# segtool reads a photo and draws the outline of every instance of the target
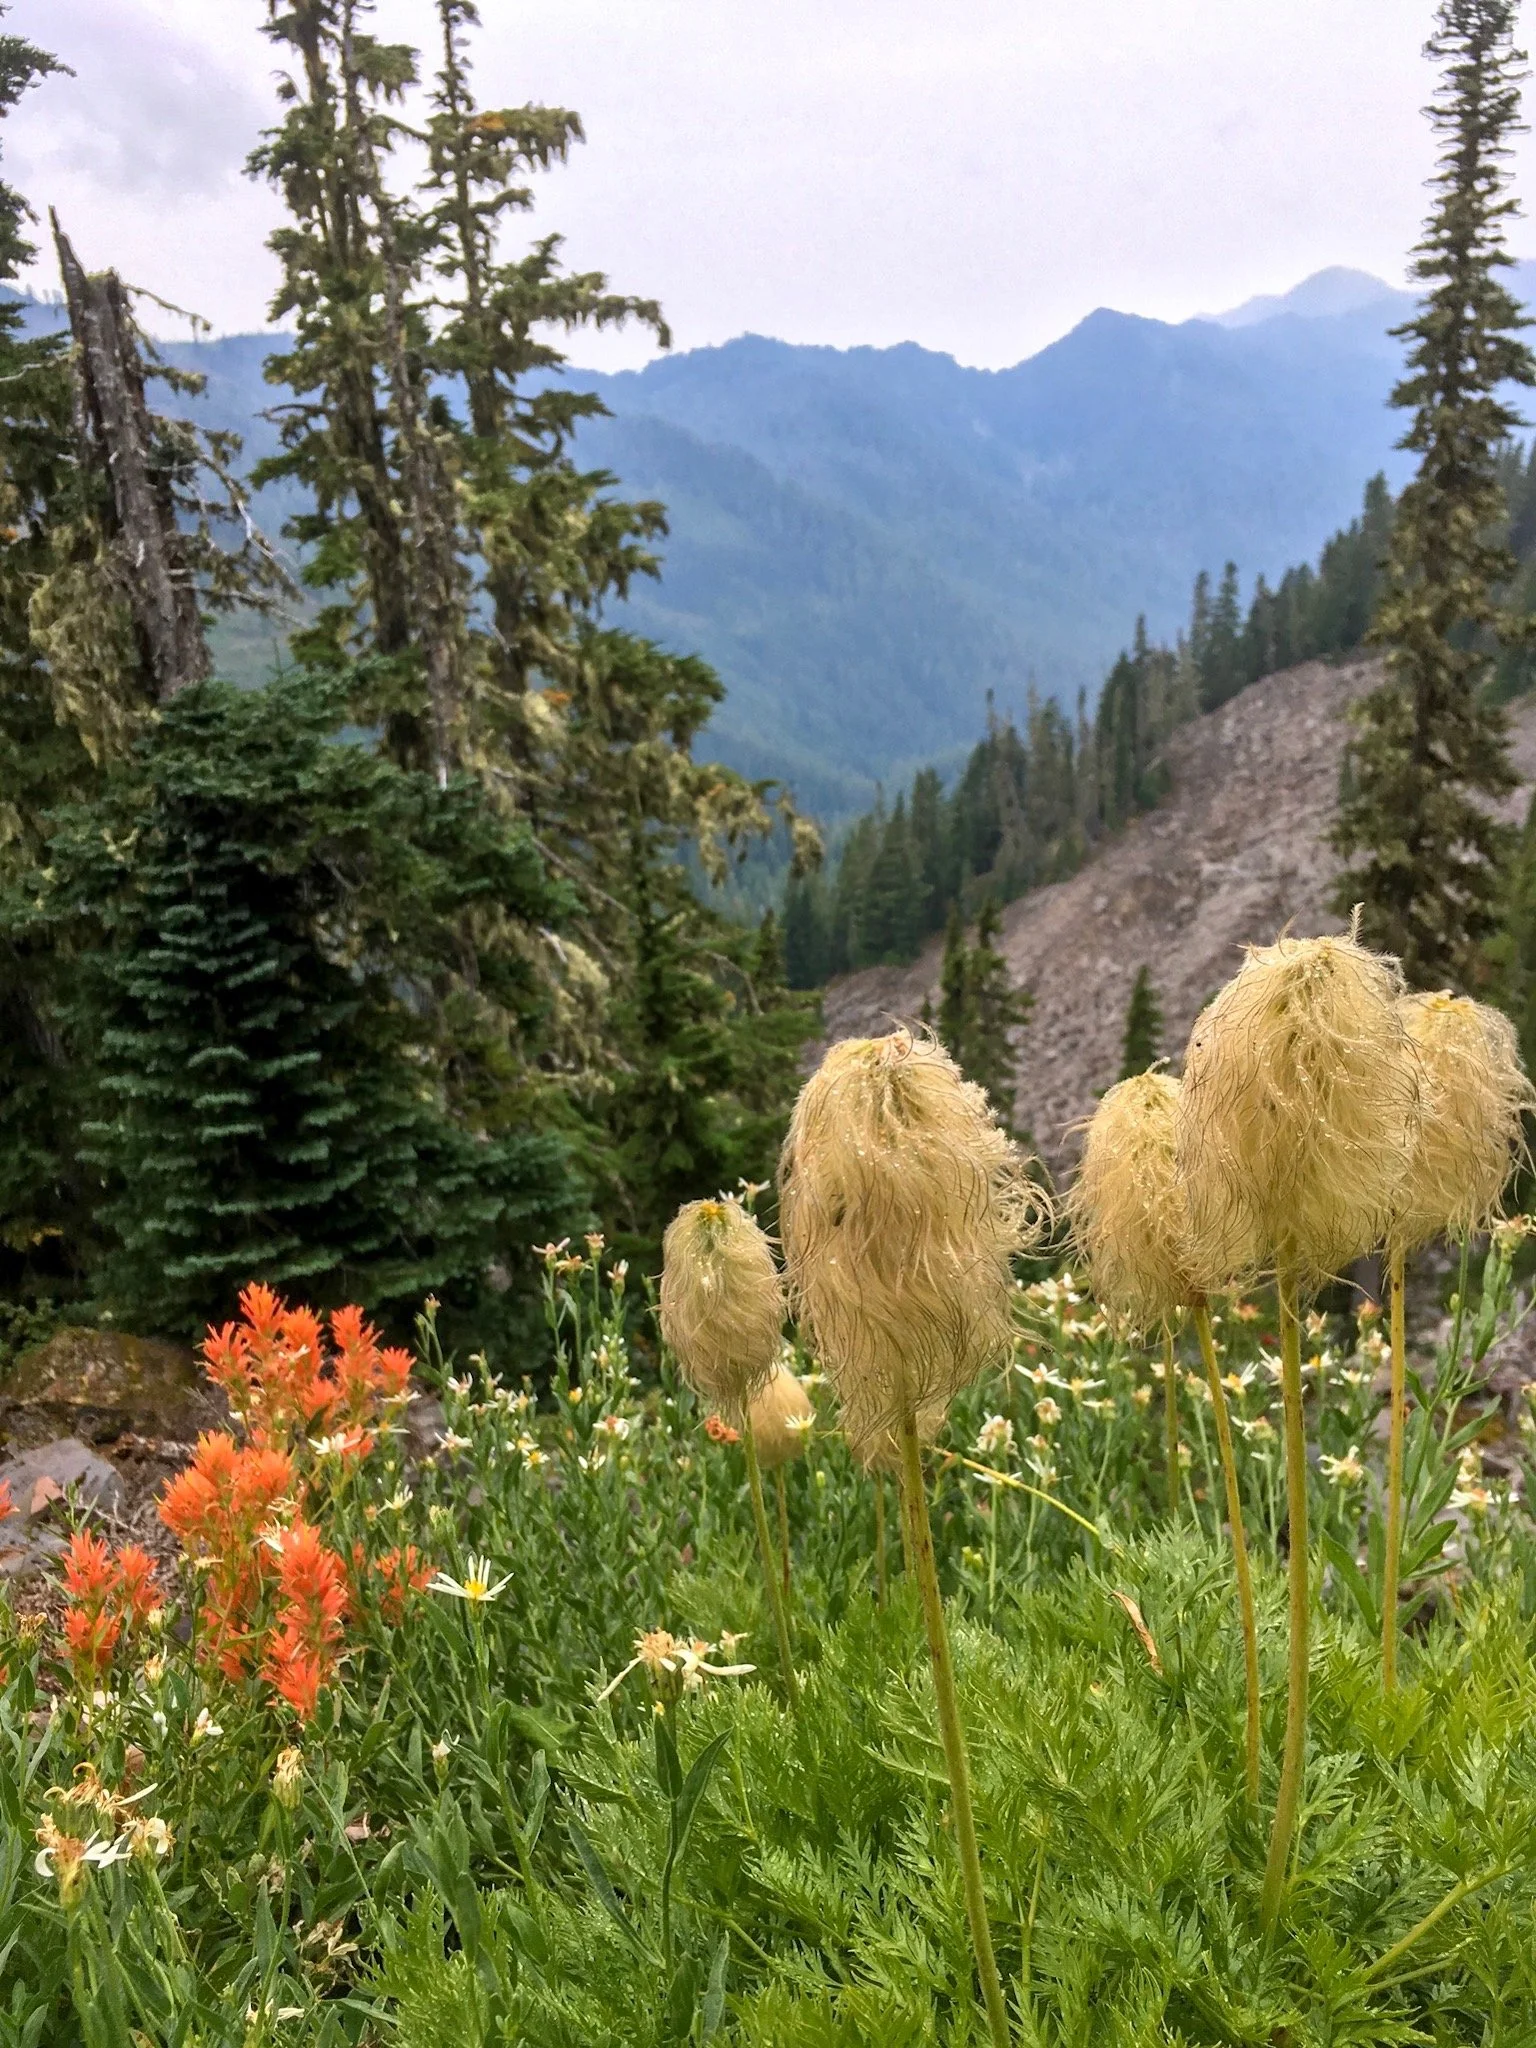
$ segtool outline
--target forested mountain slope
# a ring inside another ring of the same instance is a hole
[[[1171,790],[1162,806],[1133,820],[1069,880],[1034,890],[1003,911],[1001,946],[1014,980],[1035,992],[1034,1015],[1023,1036],[1016,1118],[1054,1168],[1076,1155],[1070,1128],[1118,1077],[1126,1006],[1139,966],[1148,965],[1165,1013],[1164,1050],[1177,1057],[1198,1011],[1235,968],[1244,942],[1269,940],[1289,923],[1308,933],[1340,928],[1327,906],[1338,861],[1323,839],[1335,811],[1346,707],[1375,680],[1373,662],[1311,663],[1267,678],[1179,730],[1167,745]],[[830,1039],[889,1029],[893,1020],[915,1020],[927,998],[936,1006],[941,941],[935,938],[910,967],[865,969],[832,982],[825,994],[824,1018]],[[1521,818],[1536,776],[1536,701],[1524,699],[1511,708],[1516,764],[1524,785],[1509,814]]]
[[[1387,331],[1412,302],[1372,279],[1326,271],[1285,296],[1176,326],[1101,309],[1040,353],[1002,372],[971,369],[916,346],[838,351],[749,337],[660,359],[641,372],[602,376],[575,369],[572,382],[599,391],[615,415],[583,430],[581,456],[616,472],[627,495],[660,497],[671,515],[663,580],[639,586],[626,611],[638,629],[711,660],[729,688],[710,743],[733,766],[792,778],[802,802],[831,819],[868,806],[878,780],[892,787],[925,761],[955,767],[983,728],[989,689],[1004,711],[1022,712],[1029,683],[1068,706],[1082,687],[1092,696],[1140,612],[1157,639],[1182,624],[1194,573],[1237,559],[1245,582],[1313,555],[1325,536],[1355,515],[1365,479],[1383,467],[1395,488],[1406,472],[1392,445],[1402,425],[1384,403],[1400,357]],[[251,455],[270,452],[276,430],[258,415],[283,397],[261,378],[266,336],[168,345],[171,359],[209,374],[204,419],[245,431]],[[1536,266],[1519,265],[1513,283],[1531,299]],[[291,507],[272,499],[261,508],[270,527]]]

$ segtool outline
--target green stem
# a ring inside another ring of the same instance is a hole
[[[1310,1588],[1308,1546],[1308,1482],[1296,1278],[1294,1270],[1282,1264],[1278,1276],[1282,1350],[1282,1374],[1288,1527],[1289,1639],[1287,1701],[1283,1756],[1270,1845],[1261,1894],[1261,1916],[1266,1932],[1272,1932],[1278,1919],[1301,1794],[1304,1767],[1309,1665]]]
[[[1475,1877],[1463,1879],[1405,1935],[1364,1972],[1365,1981],[1369,1982],[1383,1975],[1421,1938],[1458,1904],[1506,1873],[1508,1865],[1497,1865]]]
[[[1260,1685],[1255,1604],[1239,1484],[1228,1411],[1220,1374],[1208,1306],[1202,1299],[1194,1308],[1193,1315],[1211,1395],[1226,1498],[1243,1637],[1246,1695],[1246,1779],[1249,1802],[1257,1803],[1259,1795],[1260,1765]]]
[[[1010,2030],[994,1954],[983,1885],[970,1791],[968,1763],[939,1585],[915,1415],[909,1410],[902,1415],[900,1432],[901,1482],[912,1546],[911,1564],[921,1595],[933,1675],[939,1727],[951,1786],[954,1823],[973,1947],[993,2048],[1010,2048]]]
[[[1460,1241],[1456,1307],[1447,1368],[1447,1379],[1453,1383],[1459,1367],[1465,1322],[1466,1300],[1469,1281],[1469,1239],[1464,1235]],[[1448,1408],[1442,1438],[1442,1446],[1447,1443],[1455,1423],[1456,1405],[1453,1401]]]
[[[879,1610],[884,1610],[887,1599],[887,1582],[885,1482],[883,1472],[875,1471],[874,1476],[876,1605]]]
[[[1397,1681],[1398,1617],[1400,1575],[1405,1407],[1405,1349],[1404,1254],[1400,1245],[1390,1251],[1391,1390],[1390,1395],[1384,1575],[1382,1603],[1382,1680],[1384,1692],[1392,1693]]]
[[[1180,1482],[1177,1383],[1172,1330],[1165,1326],[1163,1348],[1165,1403],[1166,1453],[1168,1472],[1168,1501],[1170,1518],[1178,1520]]]
[[[799,1689],[791,1652],[786,1608],[769,1530],[753,1430],[749,1416],[744,1423],[743,1438],[754,1521],[767,1594],[776,1635],[781,1673],[792,1708],[799,1709]]]
[[[791,1589],[791,1543],[785,1474],[782,1465],[774,1467],[774,1475],[779,1533],[782,1587],[786,1605],[789,1601]]]
[[[1056,1508],[1106,1547],[1115,1547],[1095,1523],[1090,1521],[1048,1492],[1020,1480],[1015,1476],[975,1460],[950,1452],[946,1457],[946,1464],[952,1460],[965,1469],[986,1477],[996,1484],[1024,1492],[1034,1500],[1043,1501]]]

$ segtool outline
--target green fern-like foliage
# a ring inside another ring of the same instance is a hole
[[[1523,1838],[1536,1814],[1536,1751],[1527,1735],[1530,1627],[1512,1590],[1478,1598],[1476,1673],[1450,1625],[1432,1634],[1405,1727],[1383,1703],[1370,1635],[1350,1616],[1326,1621],[1317,1648],[1316,1740],[1306,1837],[1280,1941],[1265,1940],[1256,1906],[1264,1830],[1243,1796],[1241,1654],[1220,1545],[1185,1531],[1127,1549],[1107,1572],[1084,1566],[1017,1596],[1000,1632],[962,1626],[956,1641],[999,1964],[1025,2039],[1070,2048],[1115,2044],[1516,2040],[1536,2018],[1536,1978],[1512,1932],[1533,1894]],[[730,1932],[729,1994],[719,2039],[764,2048],[973,2040],[969,1952],[914,1599],[904,1594],[884,1618],[864,1610],[822,1641],[797,1720],[760,1684],[698,1698],[684,1709],[684,1759],[726,1732],[732,1763],[717,1772],[689,1848],[681,1945],[704,1955]],[[392,2003],[404,2048],[442,2048],[485,2035],[487,1983],[515,1984],[503,2038],[643,2047],[702,2034],[669,2032],[654,1907],[666,1825],[645,1738],[625,1740],[592,1723],[564,1793],[611,1885],[629,1936],[547,1829],[543,1876],[484,1894],[478,1966],[429,1900],[403,1924],[377,1987]],[[1270,1569],[1260,1586],[1272,1738],[1281,1701],[1284,1582]],[[1466,1878],[1494,1878],[1424,1934],[1400,1972],[1374,1966]],[[1128,1621],[1118,1591],[1138,1600],[1159,1665]],[[1509,2035],[1478,2031],[1497,2009]]]

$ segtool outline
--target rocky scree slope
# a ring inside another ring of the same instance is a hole
[[[1238,965],[1244,943],[1270,941],[1289,924],[1305,935],[1342,928],[1327,904],[1338,862],[1324,839],[1335,813],[1347,706],[1372,686],[1379,670],[1372,659],[1342,664],[1310,663],[1265,679],[1173,735],[1166,755],[1172,786],[1161,807],[1134,820],[1069,880],[1033,891],[1004,910],[1001,944],[1014,981],[1035,991],[1035,1010],[1022,1039],[1016,1121],[1058,1175],[1077,1158],[1074,1127],[1118,1076],[1125,1009],[1139,965],[1148,964],[1165,1014],[1164,1046],[1176,1064],[1198,1011]],[[823,1004],[827,1040],[882,1032],[919,1017],[926,998],[937,1008],[942,941],[935,938],[909,967],[865,969],[832,982]],[[1536,773],[1536,700],[1515,705],[1510,726],[1522,788],[1506,809],[1522,819]]]

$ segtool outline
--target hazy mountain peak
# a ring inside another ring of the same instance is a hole
[[[1326,318],[1348,314],[1393,301],[1410,299],[1410,294],[1364,271],[1343,266],[1331,266],[1309,276],[1284,294],[1258,294],[1229,311],[1200,316],[1227,328],[1246,328],[1277,317]]]

